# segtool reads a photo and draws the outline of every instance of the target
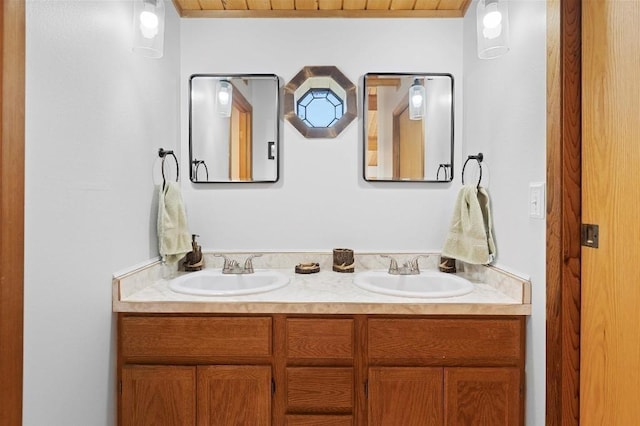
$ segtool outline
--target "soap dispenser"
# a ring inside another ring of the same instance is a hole
[[[185,271],[197,271],[201,270],[204,266],[204,260],[202,252],[201,247],[196,241],[196,238],[200,235],[192,234],[192,251],[186,254],[183,264]]]

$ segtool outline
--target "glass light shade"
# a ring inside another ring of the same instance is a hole
[[[233,88],[233,87],[229,81],[221,80],[217,83],[216,90],[216,96],[217,110],[220,115],[224,117],[230,117],[231,115]]]
[[[133,38],[132,51],[141,55],[153,58],[160,58],[163,56],[164,36],[165,14],[164,0],[134,0],[133,23]]]
[[[409,116],[410,120],[420,120],[424,117],[425,103],[425,87],[416,79],[412,85],[409,90]]]
[[[496,58],[505,54],[509,51],[509,37],[508,24],[509,26],[507,0],[478,0],[477,7],[477,46],[479,59],[489,59]]]

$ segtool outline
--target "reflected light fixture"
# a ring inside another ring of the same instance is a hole
[[[409,116],[410,120],[422,120],[424,115],[425,97],[425,89],[424,85],[420,83],[420,80],[416,78],[411,86],[409,90]]]
[[[478,0],[477,9],[477,46],[479,59],[489,59],[496,58],[505,54],[509,51],[508,26],[508,15],[507,0]]]
[[[133,38],[132,51],[141,55],[153,58],[160,58],[163,56],[164,36],[165,14],[164,0],[134,0],[133,25]]]
[[[225,80],[221,80],[217,82],[216,91],[216,99],[217,109],[220,116],[225,117],[231,117],[232,98],[233,92],[233,87],[229,81]]]

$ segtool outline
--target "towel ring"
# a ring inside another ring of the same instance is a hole
[[[478,153],[478,155],[469,155],[465,162],[464,163],[462,171],[462,183],[464,186],[464,173],[466,166],[470,159],[471,160],[476,160],[478,164],[479,170],[479,176],[477,186],[479,189],[482,178],[482,167],[481,163],[482,163],[484,157],[482,153]]]
[[[158,153],[159,157],[162,158],[161,170],[162,174],[163,182],[163,190],[165,187],[166,183],[166,179],[164,167],[166,156],[170,155],[174,158],[176,166],[176,182],[180,181],[179,180],[179,164],[177,158],[172,150],[164,150],[163,148],[159,148]]]
[[[436,180],[440,181],[439,177],[440,171],[443,170],[444,172],[444,180],[447,181],[450,179],[449,174],[449,168],[452,166],[449,164],[440,164],[437,170],[436,179]]]
[[[203,165],[205,169],[206,177],[207,182],[209,179],[209,175],[208,168],[205,161],[204,160],[200,160],[194,159],[192,162],[194,168],[193,169],[193,179],[192,179],[194,182],[198,180],[198,170],[201,164],[202,165]]]

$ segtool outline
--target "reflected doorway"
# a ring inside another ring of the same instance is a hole
[[[393,112],[393,143],[392,147],[393,173],[393,178],[402,180],[406,179],[419,180],[424,180],[424,160],[425,156],[424,147],[424,129],[423,120],[411,120],[409,117],[409,100],[407,94],[400,102]]]
[[[229,179],[233,181],[252,181],[252,106],[241,93],[238,89],[234,88],[233,104],[230,118],[231,128],[229,142]]]

